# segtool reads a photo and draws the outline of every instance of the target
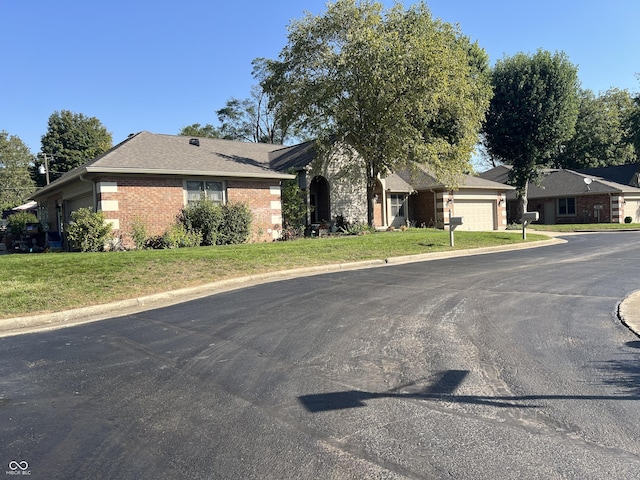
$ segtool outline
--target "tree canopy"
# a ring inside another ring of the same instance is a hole
[[[0,131],[0,211],[7,210],[22,204],[35,189],[35,183],[31,177],[30,168],[33,161],[33,156],[22,140],[16,136],[10,135],[5,131]]]
[[[589,90],[580,91],[580,98],[579,111],[575,127],[575,133],[551,164],[557,167],[572,169],[612,166],[636,162],[636,154],[633,144],[631,119],[635,109],[634,99],[627,90],[611,89],[598,96]]]
[[[630,138],[634,146],[636,154],[636,159],[640,159],[640,93],[634,97],[634,101],[635,107],[631,113],[629,119]]]
[[[54,113],[49,117],[47,133],[42,137],[41,142],[42,153],[47,155],[49,159],[48,164],[51,180],[55,179],[63,173],[83,164],[106,151],[112,147],[112,136],[97,118],[83,115],[66,110]]]
[[[280,144],[284,144],[289,136],[289,127],[280,119],[279,110],[276,105],[269,101],[269,96],[260,86],[254,86],[251,90],[250,98],[240,99],[232,97],[227,100],[226,105],[215,112],[220,126],[194,124],[183,128],[178,135],[212,138],[219,138],[246,142]],[[253,61],[254,67],[253,78],[260,78],[264,74],[263,59],[258,59]]]
[[[191,125],[183,127],[178,134],[184,136],[207,138],[222,138],[222,134],[218,128],[210,124],[203,125],[196,123]]]
[[[528,183],[537,180],[542,167],[548,165],[561,151],[565,143],[573,137],[579,106],[577,69],[562,52],[553,54],[541,49],[532,55],[521,53],[498,60],[492,72],[493,95],[484,127],[483,140],[489,154],[500,161],[513,166],[509,179],[516,188],[521,210],[526,212]]]
[[[288,42],[276,60],[264,61],[266,74],[261,84],[279,110],[283,122],[307,130],[322,142],[331,139],[348,145],[360,155],[352,157],[366,170],[370,223],[373,217],[371,198],[376,178],[415,162],[427,164],[442,181],[455,186],[459,174],[470,168],[469,162],[490,97],[487,56],[482,49],[461,34],[457,27],[432,18],[425,3],[420,2],[407,9],[399,4],[384,12],[380,3],[368,1],[338,0],[328,5],[326,13],[319,16],[307,15],[289,25]]]

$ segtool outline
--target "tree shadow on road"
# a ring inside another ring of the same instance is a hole
[[[345,409],[365,407],[367,401],[385,398],[391,398],[450,402],[454,403],[484,405],[502,408],[535,408],[540,405],[530,403],[539,400],[640,400],[640,365],[636,362],[632,365],[620,364],[616,363],[609,364],[609,371],[617,373],[625,373],[624,379],[605,381],[609,384],[620,385],[630,388],[636,381],[634,389],[626,395],[532,395],[508,396],[456,395],[455,391],[469,374],[468,370],[448,370],[439,373],[435,381],[419,391],[407,393],[399,391],[416,383],[405,385],[383,392],[373,392],[354,390],[305,395],[299,397],[300,402],[306,410],[312,413]]]
[[[601,380],[605,384],[617,387],[626,394],[634,396],[636,399],[640,399],[640,355],[636,352],[631,352],[623,359],[616,359],[597,363],[597,368],[602,371],[604,376]],[[640,348],[640,341],[631,341],[626,343],[627,346],[636,349]]]

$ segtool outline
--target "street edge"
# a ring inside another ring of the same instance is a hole
[[[392,257],[381,260],[372,260],[287,270],[233,278],[192,287],[103,304],[44,314],[0,319],[0,338],[12,336],[53,330],[90,323],[110,318],[116,318],[149,310],[162,308],[197,299],[259,284],[327,273],[380,267],[410,263],[527,249],[564,243],[568,242],[560,238],[553,237],[547,240],[500,246]]]
[[[640,337],[640,290],[633,292],[628,295],[618,304],[617,313],[619,320],[630,330],[637,336]]]

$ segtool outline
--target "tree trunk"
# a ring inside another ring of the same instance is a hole
[[[373,195],[374,187],[371,182],[367,181],[367,190],[366,194],[367,198],[367,217],[368,225],[372,227],[374,226],[374,212]]]
[[[374,191],[376,183],[377,177],[377,173],[374,162],[370,162],[367,168],[366,194],[367,198],[367,222],[370,227],[374,227]]]
[[[518,196],[519,201],[518,206],[518,220],[521,221],[525,212],[527,212],[528,206],[528,181],[524,187],[523,191]]]

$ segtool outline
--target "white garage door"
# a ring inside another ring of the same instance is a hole
[[[624,212],[624,217],[630,216],[633,223],[640,223],[640,199],[625,199]]]
[[[494,230],[496,224],[495,219],[495,202],[492,200],[475,200],[455,199],[454,204],[454,216],[463,216],[463,225],[456,228],[460,230],[477,231],[490,230]]]

